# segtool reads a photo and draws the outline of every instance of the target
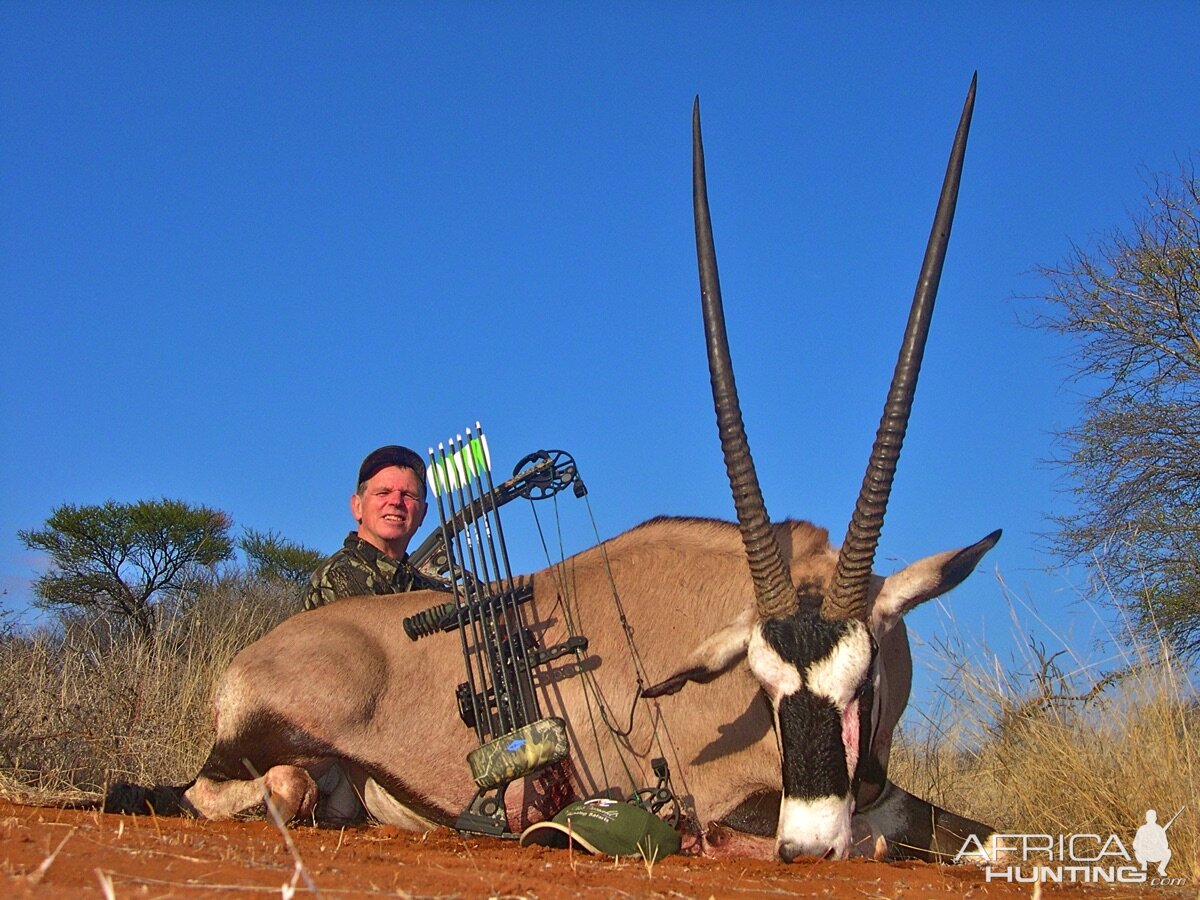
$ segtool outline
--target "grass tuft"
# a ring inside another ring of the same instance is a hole
[[[934,645],[944,687],[940,701],[917,727],[901,729],[893,749],[889,774],[896,783],[936,804],[990,824],[1005,833],[1117,835],[1131,854],[1133,836],[1149,809],[1156,809],[1160,825],[1182,810],[1167,834],[1173,854],[1168,874],[1200,882],[1200,700],[1193,670],[1174,657],[1165,643],[1153,646],[1138,642],[1131,633],[1112,643],[1120,647],[1118,658],[1095,664],[1069,646],[1051,650],[1031,640],[1020,663],[1005,668],[994,655],[982,654],[970,642],[957,638]]]
[[[57,629],[44,628],[30,634],[10,633],[0,637],[0,695],[5,697],[5,714],[0,720],[0,796],[16,799],[38,796],[44,801],[78,800],[103,794],[110,783],[124,781],[140,784],[186,782],[196,773],[206,753],[212,733],[211,696],[216,678],[238,651],[297,609],[294,591],[278,583],[231,577],[215,586],[183,610],[164,620],[151,642],[135,640],[110,619],[75,620]]]

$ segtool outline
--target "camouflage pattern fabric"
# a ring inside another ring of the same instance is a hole
[[[339,599],[352,596],[383,595],[426,589],[449,590],[448,582],[439,580],[420,572],[408,562],[408,557],[398,561],[390,559],[352,531],[346,539],[342,548],[321,563],[310,578],[303,597],[303,609],[313,609]]]
[[[466,756],[476,785],[485,790],[507,784],[517,778],[524,777],[564,758],[569,750],[565,722],[560,718],[551,717],[538,720],[477,748]]]

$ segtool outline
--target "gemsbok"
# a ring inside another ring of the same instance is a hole
[[[860,854],[949,859],[972,832],[983,842],[993,829],[937,808],[888,780],[890,743],[911,689],[911,659],[903,615],[962,582],[999,538],[999,530],[964,548],[936,553],[883,577],[871,570],[911,406],[953,217],[975,92],[973,80],[959,123],[897,366],[859,497],[841,549],[832,548],[826,530],[800,521],[770,523],[742,424],[727,342],[709,213],[698,101],[693,111],[693,195],[702,303],[715,408],[738,521],[659,517],[528,578],[534,592],[524,611],[530,628],[545,647],[567,640],[572,622],[590,637],[587,652],[540,673],[535,683],[543,710],[566,721],[571,744],[570,764],[558,784],[545,773],[516,782],[505,796],[505,814],[516,829],[554,814],[569,794],[629,793],[654,782],[651,759],[667,758],[693,847],[707,853],[831,857]],[[451,824],[475,792],[464,758],[477,742],[460,720],[453,687],[463,676],[458,637],[444,632],[413,642],[403,631],[404,618],[445,600],[445,595],[421,592],[389,597],[352,598],[296,615],[238,654],[222,677],[215,695],[216,742],[185,799],[201,816],[227,818],[261,804],[264,788],[285,816],[309,816],[317,797],[312,771],[339,759],[373,817],[417,829]]]

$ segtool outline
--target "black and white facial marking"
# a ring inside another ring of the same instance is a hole
[[[875,647],[867,625],[857,620],[829,622],[808,607],[787,618],[764,620],[754,628],[747,649],[749,666],[772,701],[782,763],[782,800],[776,840],[776,854],[786,862],[800,855],[846,857],[851,843],[852,792],[864,734],[869,734],[870,703],[859,702],[863,691],[871,684]]]

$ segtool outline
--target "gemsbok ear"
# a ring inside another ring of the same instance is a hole
[[[881,588],[872,605],[869,622],[871,629],[877,640],[893,628],[903,615],[921,603],[945,593],[957,586],[970,575],[984,555],[998,542],[1002,534],[1001,530],[996,530],[978,542],[965,548],[947,551],[926,557],[885,578]]]
[[[749,640],[755,617],[752,611],[747,611],[734,622],[720,629],[700,644],[686,659],[683,666],[667,678],[643,690],[641,696],[651,698],[677,693],[688,682],[707,683],[728,671],[745,657]]]

